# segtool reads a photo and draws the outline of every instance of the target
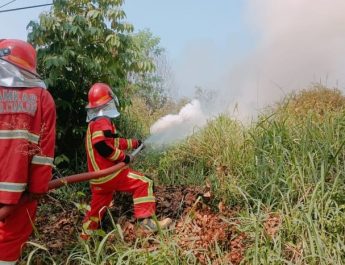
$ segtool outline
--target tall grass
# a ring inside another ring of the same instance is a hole
[[[345,260],[345,171],[345,114],[344,109],[345,101],[339,92],[318,87],[311,91],[306,91],[283,102],[277,109],[259,117],[258,121],[246,128],[227,117],[221,116],[210,124],[200,133],[191,137],[185,142],[169,150],[160,161],[160,173],[164,178],[163,183],[192,183],[197,184],[206,179],[212,180],[215,195],[217,200],[225,201],[229,204],[241,204],[245,210],[241,212],[242,229],[251,235],[251,246],[247,252],[246,260],[251,264],[343,264]],[[283,221],[278,234],[273,240],[265,234],[264,223],[271,212],[277,213]],[[323,103],[311,104],[316,110],[307,112],[294,111],[297,102],[302,109],[308,104],[319,97]],[[340,103],[335,106],[324,100],[326,93],[329,100]]]
[[[149,153],[139,166],[162,184],[177,184],[204,185],[206,181],[212,184],[215,203],[221,201],[230,206],[242,206],[238,216],[227,220],[232,224],[236,223],[239,230],[247,234],[247,250],[242,264],[345,264],[345,116],[345,99],[337,90],[329,90],[318,86],[312,90],[305,91],[287,98],[273,109],[262,115],[249,126],[245,126],[227,116],[223,115],[212,121],[202,130],[179,144],[160,153]],[[103,237],[100,241],[78,245],[69,257],[70,264],[197,264],[196,258],[190,253],[183,252],[169,234],[165,233],[156,238],[139,239],[134,246],[128,246],[118,236],[116,241],[109,242],[110,235]],[[145,240],[157,240],[157,248],[150,251],[145,250]],[[119,231],[114,228],[113,234],[117,235]],[[269,225],[274,224],[271,231]]]
[[[153,264],[196,264],[196,259],[192,254],[182,255],[182,251],[174,241],[164,237],[156,238],[152,238],[138,239],[134,245],[130,247],[118,238],[117,243],[112,242],[115,239],[109,240],[114,233],[114,231],[107,234],[100,240],[95,239],[93,242],[87,242],[89,243],[82,242],[77,250],[73,251],[66,261],[66,264],[88,264],[92,265],[105,264],[136,264],[140,265]],[[149,244],[147,243],[150,242],[150,247],[144,247]]]

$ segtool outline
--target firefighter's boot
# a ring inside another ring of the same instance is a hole
[[[147,218],[139,222],[142,228],[151,232],[155,232],[159,230],[160,229],[167,229],[172,223],[172,219],[168,218],[166,218],[160,221],[156,221],[151,218]]]

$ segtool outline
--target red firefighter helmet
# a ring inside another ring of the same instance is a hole
[[[36,71],[36,52],[32,45],[26,42],[21,40],[11,39],[4,39],[0,41],[0,58],[12,64],[33,74],[38,75]]]
[[[102,106],[106,104],[115,97],[111,89],[107,84],[103,83],[95,83],[90,89],[88,93],[88,104],[85,108],[97,108]]]
[[[88,105],[86,106],[87,112],[87,123],[97,117],[105,116],[111,118],[117,118],[120,114],[117,109],[119,103],[117,98],[111,89],[107,84],[103,83],[95,83],[90,89],[88,95]]]

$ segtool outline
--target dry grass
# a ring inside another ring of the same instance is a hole
[[[345,97],[339,89],[330,89],[319,84],[315,84],[308,89],[305,89],[293,94],[287,98],[277,105],[277,114],[284,118],[288,118],[290,121],[295,120],[304,120],[308,117],[311,116],[314,122],[322,122],[326,114],[338,113],[345,110]]]

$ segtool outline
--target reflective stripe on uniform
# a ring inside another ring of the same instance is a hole
[[[155,202],[155,197],[153,196],[148,196],[146,197],[142,197],[133,199],[134,204],[146,203],[149,202]]]
[[[17,261],[1,261],[0,259],[0,265],[15,265]]]
[[[108,158],[112,161],[115,161],[120,157],[121,153],[122,152],[118,149],[115,149],[114,154]]]
[[[102,184],[111,180],[120,174],[122,170],[120,170],[116,172],[101,178],[90,180],[90,183],[93,184]]]
[[[95,131],[94,133],[93,131],[91,138],[94,139],[98,137],[103,137],[104,136],[103,131]]]
[[[54,158],[42,156],[34,155],[36,156],[33,156],[31,163],[34,164],[39,165],[43,165],[54,166],[53,162],[54,160]]]
[[[94,151],[92,145],[92,138],[90,126],[89,126],[87,131],[86,140],[86,146],[88,155],[92,165],[94,171],[99,171],[100,169],[100,168],[97,163],[95,158]],[[118,171],[110,174],[104,177],[96,179],[90,180],[90,183],[93,184],[102,184],[114,178],[118,175],[120,174],[121,170]]]
[[[131,139],[127,139],[127,149],[131,149],[132,147],[132,140]]]
[[[86,144],[87,146],[87,150],[92,166],[94,170],[95,171],[99,170],[99,166],[97,164],[95,159],[93,150],[92,146],[91,135],[91,131],[90,126],[88,126],[87,135],[87,140]]]
[[[20,183],[4,182],[0,182],[0,191],[15,192],[23,192],[25,189],[27,185],[27,183]]]
[[[38,144],[39,140],[39,135],[33,134],[26,130],[0,130],[0,139],[24,139],[36,144]]]
[[[114,138],[114,146],[118,148],[119,146],[119,138]]]
[[[153,194],[153,181],[150,179],[142,175],[139,175],[132,172],[131,171],[128,175],[129,178],[140,180],[144,182],[144,183],[148,183],[148,197],[154,197]]]

